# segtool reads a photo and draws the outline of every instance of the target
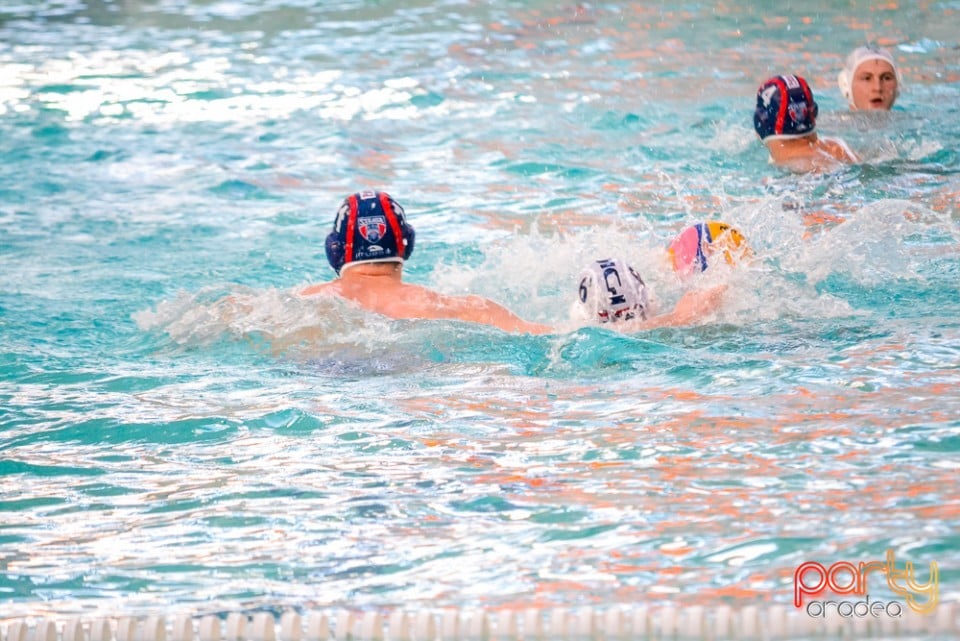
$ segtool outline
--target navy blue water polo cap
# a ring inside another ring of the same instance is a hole
[[[814,132],[819,109],[808,84],[803,77],[792,75],[781,75],[770,78],[761,85],[757,93],[757,101],[754,117],[755,130],[762,140],[798,138]]]
[[[415,234],[413,227],[406,222],[404,209],[386,192],[362,191],[351,195],[344,199],[336,215],[332,231],[328,236],[325,244],[326,256],[331,266],[338,274],[349,265],[377,262],[403,262],[413,253]]]

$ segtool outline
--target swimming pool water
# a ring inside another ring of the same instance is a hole
[[[957,601],[960,557],[960,285],[958,198],[960,191],[960,5],[949,3],[704,3],[392,2],[44,0],[0,6],[0,618],[81,613],[202,612],[340,606],[363,608],[469,606],[495,609],[587,604],[790,604],[794,569],[803,561],[879,560],[888,548],[923,570],[939,562],[941,603]],[[386,189],[404,205],[419,239],[406,278],[451,293],[478,292],[559,330],[548,337],[515,336],[460,323],[388,321],[335,302],[296,299],[296,287],[332,277],[321,246],[342,196],[366,187]],[[703,276],[731,287],[721,311],[703,326],[624,335],[578,324],[571,313],[576,277],[587,260],[618,252],[639,268],[664,308],[685,288],[664,263],[663,248],[684,225],[703,219],[723,219],[741,229],[757,256],[750,265]],[[749,124],[757,85],[779,71],[808,77],[821,107],[820,131],[844,137],[866,160],[824,176],[793,176],[771,167]],[[874,118],[847,112],[834,82],[847,51],[870,39],[892,47],[906,79],[896,110]]]

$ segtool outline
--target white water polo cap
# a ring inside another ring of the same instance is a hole
[[[587,319],[606,323],[635,319],[646,320],[649,307],[646,286],[638,273],[624,261],[616,258],[608,258],[594,261],[580,273],[578,292],[578,307]]]
[[[872,44],[857,48],[848,55],[844,68],[838,73],[838,85],[843,96],[851,107],[855,106],[853,98],[852,82],[858,68],[865,62],[872,60],[881,60],[890,64],[896,75],[897,85],[894,97],[898,98],[903,82],[902,75],[891,53],[886,49]]]

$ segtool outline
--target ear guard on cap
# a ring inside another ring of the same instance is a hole
[[[851,79],[846,69],[842,69],[838,75],[838,84],[842,96],[852,105],[852,96]]]
[[[403,223],[404,231],[404,237],[402,241],[404,245],[403,258],[404,260],[408,260],[413,251],[415,243],[415,230],[412,225],[405,222]]]
[[[415,243],[415,229],[406,221],[403,208],[385,192],[362,192],[347,197],[343,202],[335,218],[333,231],[328,234],[325,243],[325,252],[329,263],[338,275],[347,263],[382,262],[407,260],[412,254]],[[388,243],[380,244],[388,230],[396,244]],[[361,203],[365,203],[370,212],[361,212]]]
[[[325,250],[326,256],[330,265],[339,276],[344,263],[344,244],[339,238],[336,231],[329,233],[325,242]]]

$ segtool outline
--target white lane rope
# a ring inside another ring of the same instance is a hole
[[[365,611],[345,609],[283,612],[279,617],[270,612],[162,616],[79,618],[54,619],[47,617],[0,618],[0,641],[467,641],[695,641],[782,641],[847,639],[900,640],[960,640],[960,607],[955,603],[940,603],[932,614],[925,616],[905,611],[902,617],[842,616],[833,611],[827,617],[814,617],[796,608],[774,605],[751,607],[589,607],[491,611],[464,609]]]

